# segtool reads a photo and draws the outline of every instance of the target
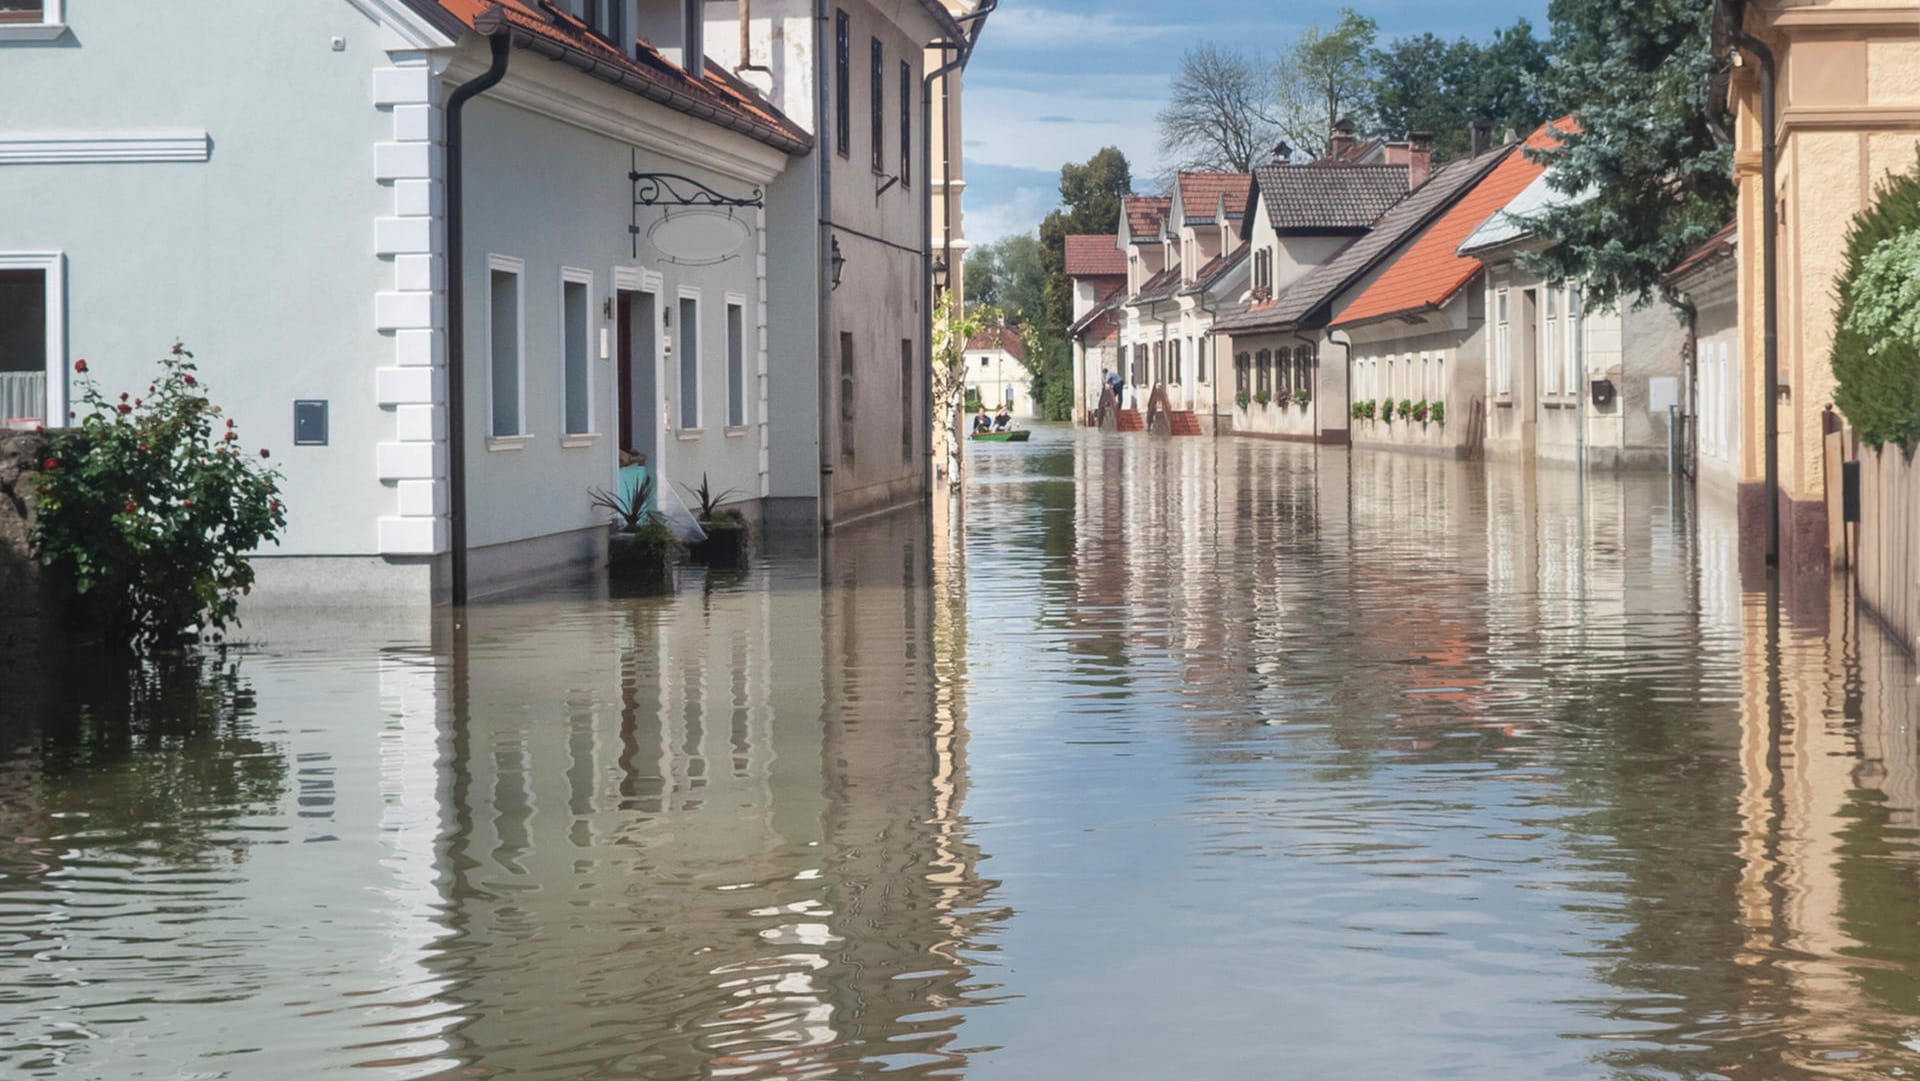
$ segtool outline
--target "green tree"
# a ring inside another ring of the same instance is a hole
[[[1132,170],[1123,152],[1110,146],[1096,153],[1085,163],[1062,166],[1060,188],[1062,205],[1049,213],[1040,226],[1040,239],[1044,248],[1047,279],[1046,305],[1042,326],[1063,339],[1072,321],[1072,287],[1064,272],[1065,236],[1073,234],[1110,234],[1117,228],[1124,199],[1132,190]]]
[[[1377,22],[1346,7],[1332,30],[1322,31],[1317,25],[1308,27],[1284,52],[1280,63],[1275,126],[1279,134],[1297,149],[1314,158],[1324,154],[1331,144],[1335,126],[1344,117],[1368,131],[1374,126],[1364,111],[1371,96]]]
[[[1175,168],[1202,171],[1245,172],[1271,148],[1275,134],[1272,107],[1275,97],[1272,69],[1247,55],[1206,42],[1183,53],[1178,71],[1170,87],[1168,103],[1158,116],[1160,150]]]
[[[1492,119],[1497,130],[1531,131],[1548,117],[1536,83],[1548,69],[1547,45],[1534,36],[1531,25],[1524,19],[1497,33],[1487,45],[1463,37],[1449,43],[1431,34],[1398,38],[1372,55],[1373,82],[1367,106],[1375,134],[1396,139],[1413,130],[1431,133],[1437,160],[1449,160],[1467,155],[1470,149],[1470,124],[1477,119]]]
[[[1566,134],[1562,147],[1537,155],[1553,167],[1552,185],[1564,194],[1588,196],[1544,211],[1529,224],[1560,242],[1537,258],[1552,273],[1585,281],[1590,300],[1598,306],[1647,301],[1666,271],[1730,220],[1735,200],[1723,105],[1709,92],[1715,65],[1710,42],[1712,5],[1701,0],[1553,0],[1549,7],[1554,61],[1537,84],[1550,116],[1576,114],[1579,130]]]
[[[1032,234],[1015,234],[975,248],[965,261],[968,304],[986,304],[1002,310],[1011,322],[1024,323],[1043,319],[1045,315],[1047,278],[1044,246]]]
[[[1920,174],[1919,170],[1885,180],[1874,205],[1857,216],[1848,238],[1847,265],[1837,285],[1839,307],[1830,360],[1837,380],[1834,402],[1868,444],[1877,448],[1891,442],[1909,451],[1920,444]]]

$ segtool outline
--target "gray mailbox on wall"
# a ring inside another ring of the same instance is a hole
[[[297,446],[323,446],[328,444],[328,402],[324,400],[295,400],[294,405],[294,422],[293,443]]]

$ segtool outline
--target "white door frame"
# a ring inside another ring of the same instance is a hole
[[[68,412],[66,342],[66,293],[64,252],[15,252],[0,254],[0,270],[39,270],[44,272],[45,292],[45,379],[46,383],[43,424],[49,428],[66,426]]]

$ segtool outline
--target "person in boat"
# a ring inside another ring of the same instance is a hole
[[[1007,406],[1003,405],[993,419],[993,431],[998,432],[1004,432],[1010,430],[1012,418]]]
[[[991,431],[992,423],[983,404],[982,404],[972,426],[975,433]]]

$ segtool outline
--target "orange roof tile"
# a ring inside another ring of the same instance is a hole
[[[1064,271],[1069,278],[1123,276],[1127,274],[1127,255],[1119,248],[1117,235],[1111,234],[1089,235],[1085,233],[1065,236]]]
[[[1007,353],[1023,364],[1025,360],[1023,339],[1019,328],[1007,326],[986,327],[974,335],[967,343],[964,351],[995,350]]]
[[[1137,237],[1144,236],[1158,238],[1172,203],[1171,197],[1128,195],[1122,201],[1131,232]]]
[[[1187,218],[1209,220],[1214,216],[1221,197],[1225,195],[1227,215],[1231,216],[1244,215],[1252,182],[1252,175],[1248,173],[1183,173],[1177,179],[1183,209]]]
[[[1482,267],[1477,259],[1457,255],[1458,246],[1477,228],[1546,171],[1546,166],[1523,153],[1510,154],[1413,242],[1370,287],[1338,313],[1332,325],[1347,325],[1438,308],[1466,286]],[[1526,150],[1546,150],[1560,145],[1553,124],[1544,125],[1523,145]]]

